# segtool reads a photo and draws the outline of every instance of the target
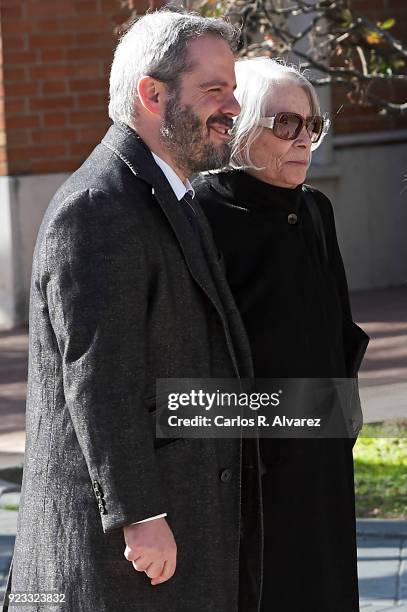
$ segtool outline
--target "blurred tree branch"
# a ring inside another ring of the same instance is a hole
[[[313,3],[300,0],[185,0],[185,9],[196,11],[206,16],[224,16],[240,29],[240,41],[238,51],[239,57],[254,57],[260,55],[276,58],[292,59],[293,53],[299,58],[301,69],[312,69],[310,80],[317,86],[336,84],[346,88],[348,98],[352,103],[374,107],[382,113],[402,114],[407,113],[406,86],[399,89],[404,98],[400,101],[394,90],[401,85],[407,86],[407,47],[391,34],[390,30],[396,25],[395,19],[391,17],[380,23],[373,23],[363,15],[356,14],[351,7],[351,0],[320,0]],[[132,9],[133,17],[144,13],[147,8],[154,9],[164,4],[161,0],[120,0]],[[139,7],[144,2],[148,4],[141,12]],[[297,26],[305,23],[299,31],[294,31]]]

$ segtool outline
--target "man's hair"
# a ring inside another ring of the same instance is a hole
[[[231,25],[222,19],[212,18],[205,18],[199,15],[176,12],[165,9],[146,15],[138,20],[128,29],[119,42],[115,52],[110,75],[110,92],[109,115],[112,120],[132,125],[136,117],[137,83],[144,74],[166,83],[172,91],[178,86],[181,75],[194,69],[192,63],[188,58],[187,42],[206,35],[211,35],[223,39],[233,49],[237,39],[237,32]]]
[[[260,119],[270,113],[270,102],[272,98],[273,90],[278,88],[280,84],[289,79],[303,89],[307,95],[310,105],[311,115],[320,115],[320,105],[315,88],[302,72],[293,65],[286,64],[282,61],[277,61],[267,57],[258,57],[249,59],[243,59],[236,62],[235,67],[237,85],[235,96],[241,107],[241,113],[234,123],[233,132],[231,161],[230,166],[234,168],[249,168],[258,169],[253,162],[250,155],[250,149],[263,129],[259,125]]]

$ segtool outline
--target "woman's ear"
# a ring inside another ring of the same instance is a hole
[[[144,76],[139,79],[137,87],[137,92],[140,103],[146,110],[153,114],[162,116],[165,108],[166,88],[165,84],[149,76]]]

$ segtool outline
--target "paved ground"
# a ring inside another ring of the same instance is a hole
[[[358,520],[358,565],[361,612],[407,612],[407,521],[381,521],[373,519]],[[1,603],[8,571],[9,563],[13,548],[17,513],[0,509],[0,601]],[[11,501],[15,501],[15,496]]]
[[[28,335],[26,327],[8,332],[0,332],[0,468],[22,463],[24,450],[25,408],[27,364]]]
[[[352,293],[351,299],[354,318],[372,338],[361,370],[364,379],[392,382],[399,380],[407,381],[407,281],[404,286],[390,289]]]
[[[407,283],[406,286],[393,289],[355,293],[351,296],[354,318],[372,337],[360,375],[362,403],[365,421],[373,422],[391,418],[407,418]],[[358,564],[362,612],[407,612],[407,522],[381,521],[374,519],[358,521]],[[0,469],[22,463],[24,455],[24,408],[26,388],[27,354],[27,329],[23,328],[9,332],[0,332]],[[0,591],[8,566],[13,545],[17,513],[0,509]],[[15,503],[15,497],[8,499],[8,503]],[[0,501],[0,505],[7,500],[4,496]]]
[[[358,567],[361,611],[366,612],[399,611],[407,612],[407,521],[360,519],[358,523]]]
[[[369,335],[371,339],[363,364],[360,375],[361,397],[365,422],[375,422],[391,418],[407,418],[407,284],[403,287],[385,290],[354,293],[351,297],[353,311],[355,319]]]

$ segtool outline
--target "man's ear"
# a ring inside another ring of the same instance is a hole
[[[151,113],[155,115],[162,115],[165,108],[166,92],[166,88],[165,84],[149,76],[143,76],[138,80],[137,90],[138,98],[142,106]]]

